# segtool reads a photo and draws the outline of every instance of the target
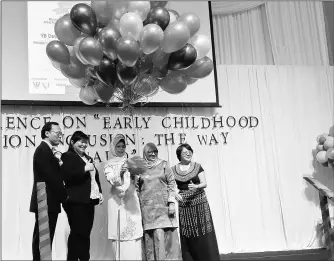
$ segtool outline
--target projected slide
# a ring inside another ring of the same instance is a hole
[[[55,101],[66,102],[70,101],[79,102],[79,89],[71,85],[68,79],[58,70],[54,66],[46,54],[46,47],[47,43],[53,40],[57,40],[54,30],[54,26],[57,19],[69,12],[76,3],[84,3],[88,4],[91,2],[79,1],[81,2],[67,1],[31,1],[27,3],[27,17],[28,41],[27,45],[28,53],[28,77],[26,86],[20,86],[21,90],[8,90],[5,93],[13,97],[3,97],[3,100],[8,100],[49,101]],[[157,94],[150,98],[150,103],[192,103],[217,105],[218,93],[216,74],[216,65],[214,62],[214,69],[210,75],[205,78],[197,80],[196,82],[188,86],[184,92],[176,95],[168,94],[161,89]],[[207,55],[215,62],[214,57],[214,48],[211,24],[210,2],[169,1],[167,7],[169,9],[175,10],[180,14],[190,12],[199,16],[201,26],[198,34],[203,34],[209,37],[212,43],[212,47]],[[3,88],[12,88],[9,86],[3,86]],[[20,92],[19,96],[13,94]]]

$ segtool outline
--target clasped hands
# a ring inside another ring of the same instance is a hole
[[[168,206],[168,214],[170,217],[174,217],[175,213],[175,204],[176,203],[170,202]]]
[[[190,190],[194,190],[199,188],[199,184],[193,184],[192,181],[191,181],[188,186],[189,191]],[[183,197],[177,192],[175,196],[176,200],[178,201],[182,201],[183,199]]]
[[[188,188],[189,190],[193,190],[199,188],[199,185],[198,184],[194,184],[191,180],[189,184],[188,183]]]
[[[96,168],[95,167],[93,163],[89,162],[87,162],[85,166],[85,170],[84,168],[85,172],[92,171]]]

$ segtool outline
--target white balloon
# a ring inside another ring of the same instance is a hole
[[[329,148],[333,148],[334,146],[334,138],[330,136],[329,135],[326,139],[326,140],[323,145],[324,150],[328,150]]]
[[[206,35],[198,34],[194,36],[189,40],[189,44],[190,44],[196,49],[197,53],[197,60],[202,58],[207,55],[211,48],[211,44],[210,40]]]
[[[317,161],[321,163],[323,163],[327,162],[328,158],[327,159],[326,151],[319,151],[316,156]]]
[[[334,137],[334,126],[332,126],[329,130],[329,136]]]
[[[141,31],[143,27],[143,23],[139,15],[135,13],[131,12],[130,12],[123,15],[120,20],[120,32],[122,36],[129,36],[133,38],[137,41],[139,38]]]
[[[126,1],[121,1],[109,0],[107,1],[107,5],[108,7],[110,12],[111,18],[115,18],[119,20],[127,11],[128,6],[128,2]]]
[[[132,12],[138,14],[141,18],[143,22],[146,18],[148,13],[149,13],[150,9],[150,1],[130,1],[128,7],[128,12]]]
[[[170,24],[176,21],[177,19],[177,18],[174,14],[173,12],[168,11],[170,16],[170,20],[169,24]]]
[[[326,141],[334,141],[334,137],[328,135],[326,138]]]
[[[144,53],[148,54],[152,53],[158,49],[163,39],[164,35],[163,31],[160,26],[159,26],[155,24],[146,24],[148,25],[144,26],[140,34],[139,38],[139,42],[141,46]]]

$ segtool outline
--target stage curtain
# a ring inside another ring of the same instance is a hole
[[[258,213],[257,217],[248,222],[243,221],[240,215],[231,216],[232,223],[231,227],[240,233],[236,241],[236,248],[240,251],[247,251],[251,248],[257,251],[266,251],[265,249],[273,249],[284,248],[289,250],[311,248],[318,245],[315,227],[316,221],[320,219],[320,213],[316,191],[306,186],[301,177],[306,174],[314,174],[333,190],[334,186],[333,170],[319,166],[313,159],[312,150],[316,144],[315,138],[320,133],[328,132],[329,127],[333,125],[333,67],[321,68],[282,66],[278,67],[271,66],[259,68],[239,66],[220,68],[220,84],[225,85],[222,104],[226,103],[227,114],[246,108],[253,114],[259,115],[262,123],[260,129],[255,131],[252,135],[233,138],[233,149],[227,151],[223,157],[222,166],[235,171],[225,171],[228,180],[225,189],[232,191],[242,179],[248,188],[246,192],[244,186],[235,192],[234,199],[239,198],[239,202],[230,206],[237,209],[242,204],[241,198],[236,196],[243,191],[246,197],[244,213]],[[242,231],[247,231],[246,223],[251,226],[253,233],[247,233],[249,237],[243,235]],[[253,148],[254,152],[248,152],[245,156],[243,148]],[[242,178],[238,177],[241,173],[245,173]],[[250,245],[245,248],[247,239]],[[254,227],[255,221],[260,222]],[[263,233],[260,237],[257,233]],[[226,79],[223,84],[222,78]]]
[[[251,9],[241,12],[237,12],[227,13],[228,8],[225,13],[215,12],[212,18],[213,20],[213,28],[215,44],[215,51],[217,64],[230,64],[265,65],[269,65],[274,64],[274,62],[266,14],[265,5],[261,5],[257,4],[256,7],[245,5]],[[221,2],[216,5],[224,5],[230,2]],[[212,2],[212,10],[215,11],[216,6]]]
[[[326,41],[326,33],[323,9],[321,1],[310,1],[304,0],[302,1],[270,1],[266,2],[266,6],[267,18],[274,60],[274,65],[310,65],[314,66],[319,65],[329,65],[328,49]]]
[[[331,54],[332,49],[330,42],[326,41],[326,30],[323,3],[320,1],[277,1],[235,2],[212,2],[213,23],[213,27],[215,42],[216,58],[217,64],[270,65],[291,65],[326,66],[330,64]],[[325,12],[327,19],[327,39],[330,39],[333,30],[331,30],[331,4],[324,2]]]
[[[103,108],[2,106],[2,260],[27,260],[32,258],[31,249],[31,242],[34,223],[34,214],[28,212],[33,179],[32,166],[33,146],[25,147],[25,141],[20,148],[4,147],[5,136],[20,135],[36,135],[36,145],[40,143],[39,130],[35,130],[30,127],[9,129],[7,117],[45,117],[62,122],[66,116],[87,118],[87,126],[79,128],[86,133],[99,135],[103,132],[108,134],[124,133],[135,136],[138,141],[156,141],[155,134],[185,133],[187,142],[194,148],[194,160],[202,164],[206,174],[208,186],[206,190],[212,213],[217,236],[220,253],[231,253],[294,250],[317,248],[322,246],[318,241],[316,226],[321,219],[317,191],[304,182],[302,175],[313,175],[334,190],[333,170],[321,166],[314,161],[312,151],[316,146],[316,137],[325,132],[333,125],[333,102],[334,72],[333,67],[271,66],[241,66],[227,65],[218,67],[219,93],[221,108],[137,108],[133,116],[152,118],[149,129],[104,129],[101,119],[109,116],[112,123],[119,117],[129,116],[121,113],[118,108]],[[97,164],[106,200],[103,206],[96,207],[95,220],[91,238],[91,260],[108,260],[111,256],[106,224],[107,204],[109,186],[102,172],[103,162]],[[212,123],[208,128],[189,129],[184,126],[176,130],[161,127],[161,121],[165,116],[174,117],[223,117],[223,127],[214,127]],[[66,216],[63,211],[59,217],[53,248],[53,259],[63,261],[66,257],[66,243],[68,235],[68,226]],[[237,124],[231,128],[227,126],[226,119],[229,115],[238,119],[243,116],[253,116],[258,118],[259,124],[254,128],[242,128]],[[177,164],[175,151],[180,141],[175,140],[175,145],[159,145],[159,156],[163,159],[168,159],[171,165]],[[212,140],[212,144],[200,145],[197,135],[215,136],[218,143]],[[108,149],[108,145],[103,146],[97,141],[96,148],[102,156]],[[63,128],[65,136],[73,133],[77,129],[75,124],[70,128]],[[142,155],[143,142],[137,142],[135,146],[138,155]],[[227,133],[227,143],[223,142],[222,133]],[[95,118],[94,114],[100,114],[100,121]],[[35,120],[34,127],[40,122]]]
[[[334,2],[332,1],[323,1],[323,9],[325,20],[326,33],[327,39],[328,49],[329,61],[330,65],[334,65]]]
[[[223,15],[241,12],[249,10],[260,5],[264,3],[266,1],[211,1],[212,10],[212,14],[215,15]]]

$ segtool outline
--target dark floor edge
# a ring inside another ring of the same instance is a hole
[[[319,248],[317,249],[296,250],[286,251],[272,251],[262,252],[240,253],[236,253],[220,254],[220,260],[328,260],[328,251],[324,248]]]

